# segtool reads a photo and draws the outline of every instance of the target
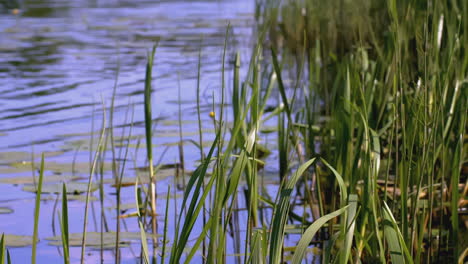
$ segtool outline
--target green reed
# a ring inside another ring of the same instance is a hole
[[[40,168],[39,177],[36,189],[36,198],[35,202],[34,219],[34,228],[32,240],[32,250],[31,263],[36,263],[36,259],[38,236],[39,222],[40,208],[40,204],[42,189],[44,173],[44,154],[42,154],[41,159],[41,163]]]
[[[215,139],[209,148],[205,150],[200,100],[202,71],[201,48],[197,70],[197,108],[198,142],[182,138],[181,94],[179,89],[178,145],[182,176],[185,177],[184,143],[189,140],[199,149],[200,162],[184,184],[183,196],[173,218],[169,213],[171,185],[161,210],[164,214],[162,243],[158,243],[156,176],[161,165],[153,168],[152,72],[155,46],[148,55],[144,92],[146,154],[149,170],[148,188],[139,187],[139,178],[135,183],[136,222],[141,236],[140,263],[175,263],[199,261],[206,263],[242,262],[247,263],[300,263],[320,260],[325,263],[436,263],[444,260],[452,263],[463,262],[468,252],[462,238],[467,232],[461,215],[466,206],[467,180],[461,170],[466,169],[466,137],[468,52],[468,2],[459,0],[449,2],[413,0],[402,3],[394,0],[351,1],[331,0],[285,0],[282,4],[278,1],[258,1],[259,37],[248,61],[237,52],[231,65],[225,61],[231,47],[228,25],[221,58],[222,68],[218,107],[209,114],[215,130]],[[70,262],[66,189],[63,185],[61,225],[64,263]],[[84,263],[87,214],[91,182],[98,155],[107,149],[103,141],[105,124],[92,164],[88,185],[81,256]],[[120,213],[120,191],[125,164],[118,173],[116,159],[122,156],[112,154],[117,196],[117,218]],[[42,161],[36,206],[32,262],[35,258],[41,182],[44,166]],[[277,184],[262,186],[262,173],[273,170]],[[119,264],[120,219],[117,219],[114,254]],[[133,124],[132,118],[123,157],[127,160]],[[267,145],[262,140],[269,128],[275,144]],[[153,251],[148,251],[147,230],[151,230]],[[0,261],[4,262],[5,246],[3,237],[0,246]],[[225,82],[232,75],[231,91]],[[273,164],[265,156],[274,152]],[[175,222],[175,230],[169,230],[169,222]],[[101,207],[103,207],[103,188],[101,183]],[[273,195],[264,190],[268,187],[274,190]]]
[[[459,246],[459,232],[467,229],[459,223],[462,197],[459,191],[459,184],[466,185],[466,180],[461,171],[466,155],[466,120],[467,109],[466,82],[468,63],[466,38],[468,4],[464,1],[409,1],[402,3],[395,1],[291,1],[280,4],[269,1],[263,6],[261,22],[269,29],[269,36],[276,50],[282,50],[283,74],[297,76],[297,69],[306,69],[305,78],[301,79],[304,101],[294,112],[303,129],[299,129],[308,157],[320,154],[342,175],[350,194],[357,194],[359,205],[355,220],[346,224],[354,227],[354,234],[348,232],[347,253],[356,261],[386,261],[389,255],[394,262],[435,263],[448,253],[452,262],[457,262],[467,244]],[[329,192],[336,189],[336,182],[328,177],[328,173],[317,170],[319,187]],[[331,211],[338,205],[335,196],[324,195],[323,190],[319,201],[324,201],[320,214]],[[276,70],[280,64],[274,61],[277,56],[274,51],[273,60]],[[317,154],[316,146],[307,142],[318,142],[320,146]],[[315,125],[320,127],[319,132],[312,129]],[[307,66],[301,65],[305,56]],[[396,251],[401,259],[394,259]]]
[[[144,100],[145,126],[145,130],[147,151],[147,155],[149,171],[150,186],[149,199],[151,203],[151,218],[153,238],[153,261],[155,261],[156,256],[157,240],[155,237],[158,230],[156,216],[156,201],[157,197],[156,188],[156,181],[155,177],[153,164],[152,137],[152,106],[151,102],[152,84],[152,72],[154,55],[156,50],[156,45],[154,45],[152,51],[148,56],[145,79]]]
[[[106,122],[105,105],[103,101],[103,115],[101,133],[99,139],[97,148],[94,154],[93,160],[91,165],[90,163],[90,170],[87,185],[86,198],[84,212],[84,218],[82,232],[81,250],[80,259],[80,263],[83,264],[85,261],[86,239],[87,235],[88,222],[89,200],[90,202],[91,191],[92,179],[98,165],[98,158],[100,154],[103,151],[104,139],[106,132]]]
[[[66,264],[70,263],[69,236],[69,225],[68,206],[68,202],[66,185],[67,184],[63,183],[62,190],[62,215],[60,224],[63,249],[63,253],[64,263]]]

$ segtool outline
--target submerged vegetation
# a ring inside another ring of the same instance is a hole
[[[257,1],[258,41],[247,64],[238,52],[232,62],[228,63],[229,25],[226,31],[219,92],[209,114],[202,111],[197,97],[199,141],[183,139],[181,112],[179,107],[179,161],[171,166],[163,166],[157,160],[154,150],[156,120],[152,116],[152,68],[158,66],[156,45],[149,53],[144,88],[144,113],[136,113],[130,104],[128,113],[129,127],[122,127],[122,139],[117,139],[113,125],[113,101],[109,109],[103,108],[104,115],[98,141],[89,143],[92,157],[86,182],[51,185],[43,172],[48,170],[44,153],[40,165],[26,164],[34,168],[40,167],[39,177],[31,182],[22,178],[36,194],[34,233],[23,245],[32,245],[32,264],[36,260],[41,193],[61,193],[61,208],[58,216],[60,235],[47,239],[60,248],[65,263],[75,260],[86,261],[85,247],[100,250],[103,261],[105,251],[111,251],[117,264],[121,259],[121,249],[138,240],[141,246],[134,261],[144,263],[227,263],[300,263],[304,262],[343,263],[465,263],[468,259],[467,177],[468,55],[468,2],[463,0],[443,1],[347,0],[285,0],[281,1]],[[140,141],[133,147],[133,115],[144,115],[147,165],[134,177],[128,176],[125,167],[134,160],[130,148],[139,149]],[[80,193],[85,193],[85,219],[80,233],[70,233],[68,202]],[[104,217],[104,185],[110,181],[103,176],[110,170],[115,191],[115,226],[109,226]],[[96,200],[102,210],[99,230],[88,231],[88,210],[95,191],[100,191]],[[184,145],[193,144],[200,153],[194,172],[184,164]],[[11,262],[9,250],[18,240],[6,234],[0,241],[0,263]],[[158,193],[160,179],[166,176],[169,169],[176,175],[164,194]],[[134,187],[134,200],[125,205],[121,199],[122,188],[128,186]],[[122,222],[129,217],[135,219],[139,232],[122,231]],[[199,96],[202,61],[200,49],[197,95]],[[277,184],[266,184],[266,173],[273,174]],[[183,186],[183,197],[176,199],[174,189]],[[74,246],[81,247],[80,257],[71,253]],[[201,121],[204,114],[210,117],[209,122]],[[209,126],[214,133],[205,134]],[[12,210],[2,207],[0,213]],[[134,209],[133,213],[125,213],[128,208]]]

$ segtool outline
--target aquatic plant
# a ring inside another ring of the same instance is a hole
[[[128,134],[123,132],[120,140],[114,139],[113,102],[108,110],[103,102],[103,119],[96,150],[90,142],[90,168],[85,189],[85,217],[81,234],[69,232],[69,191],[66,182],[47,191],[42,183],[47,166],[42,156],[39,181],[32,190],[36,195],[34,231],[32,241],[32,262],[35,261],[41,193],[61,193],[60,235],[49,239],[50,243],[62,248],[64,262],[68,264],[73,257],[70,247],[81,247],[80,262],[86,262],[85,247],[100,250],[102,262],[105,249],[114,256],[116,264],[121,262],[120,250],[136,241],[140,250],[133,258],[141,263],[189,263],[193,262],[214,263],[301,263],[305,261],[329,263],[436,263],[442,260],[463,263],[468,253],[466,242],[467,153],[466,134],[468,67],[467,45],[468,41],[468,3],[464,1],[413,1],[399,2],[392,0],[356,1],[291,1],[257,1],[259,9],[259,32],[257,42],[247,64],[238,52],[230,63],[226,62],[230,45],[228,25],[221,57],[222,74],[216,100],[204,110],[200,104],[200,81],[202,74],[201,47],[197,72],[197,140],[184,139],[180,93],[177,139],[179,162],[163,166],[155,157],[153,105],[152,71],[156,48],[149,51],[143,93],[143,116],[144,135],[132,135],[134,105],[129,103],[128,108],[132,114]],[[135,177],[124,176],[126,163],[130,159],[129,148],[140,148],[140,139],[146,140],[146,167],[134,166]],[[115,188],[115,232],[107,223],[104,211],[104,184],[111,182]],[[92,233],[87,228],[88,209],[94,190],[99,190],[101,225]],[[194,168],[186,168],[184,157],[186,144],[194,145],[200,157]],[[168,170],[174,171],[165,196],[155,193]],[[112,152],[112,180],[104,179],[106,151]],[[129,205],[122,204],[122,193],[125,186],[133,186],[134,201]],[[8,259],[9,236],[3,236],[0,245],[0,262]],[[137,233],[120,230],[128,218],[135,219]],[[175,196],[179,187],[183,193],[180,199]],[[227,75],[232,76],[232,84],[226,84]],[[132,208],[132,212],[124,213],[124,208]],[[118,147],[125,153],[116,153]]]

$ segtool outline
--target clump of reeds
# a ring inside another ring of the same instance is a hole
[[[313,248],[312,261],[348,263],[434,263],[444,261],[464,263],[468,252],[466,242],[466,197],[468,192],[466,168],[466,133],[468,70],[467,44],[468,40],[468,2],[461,0],[449,1],[415,1],[397,2],[393,0],[355,1],[305,1],[289,0],[280,5],[267,1],[261,10],[263,16],[257,43],[247,65],[237,53],[230,71],[226,70],[227,35],[223,52],[219,106],[209,113],[216,137],[208,150],[203,148],[202,123],[199,98],[197,98],[199,137],[200,162],[187,181],[175,219],[168,215],[170,187],[164,203],[156,203],[156,183],[157,167],[153,169],[152,73],[155,49],[149,54],[144,91],[144,108],[149,184],[146,190],[135,183],[136,221],[141,232],[141,251],[139,259],[141,263],[159,262],[250,263],[302,263]],[[63,185],[61,228],[64,262],[70,262],[66,185]],[[112,133],[112,116],[110,129],[103,128],[89,178],[86,207],[87,212],[92,175],[105,148],[104,133]],[[35,262],[42,176],[45,168],[42,162],[37,192],[32,258]],[[262,141],[265,127],[275,121],[275,147],[266,151]],[[263,171],[275,167],[278,182],[273,193],[264,187]],[[113,155],[118,219],[123,168],[119,172]],[[162,241],[158,236],[156,211],[164,214]],[[116,228],[115,263],[119,262],[119,219]],[[269,151],[277,154],[276,164],[266,163],[263,155]],[[9,256],[2,237],[0,244],[0,263]],[[231,91],[227,89],[225,74],[232,74]],[[147,237],[149,229],[154,250],[150,252]],[[86,238],[83,234],[81,257],[83,263]],[[240,76],[240,69],[245,64],[247,74],[243,80]],[[169,220],[175,221],[175,230],[168,230]],[[198,86],[201,78],[201,60],[198,67]],[[294,63],[288,62],[289,54],[294,54]],[[102,177],[100,199],[103,205]],[[227,110],[233,114],[229,120]]]
[[[351,222],[353,242],[348,252],[354,260],[386,262],[390,258],[394,263],[411,262],[438,263],[441,259],[464,262],[468,245],[460,239],[460,233],[466,235],[467,223],[462,216],[466,210],[466,155],[467,151],[466,136],[468,58],[467,53],[468,5],[466,1],[366,1],[291,1],[280,4],[269,1],[263,7],[262,24],[268,28],[270,40],[274,48],[281,51],[284,67],[275,73],[291,76],[293,85],[289,86],[292,101],[296,101],[296,129],[301,136],[308,157],[322,156],[341,174],[349,193],[357,195],[359,207],[355,219]],[[319,197],[322,214],[332,211],[341,204],[333,193],[339,183],[320,165],[315,172],[318,178],[317,185],[309,188],[320,190]],[[294,55],[292,64],[288,59],[290,54]],[[335,251],[334,257],[341,256],[341,252]]]

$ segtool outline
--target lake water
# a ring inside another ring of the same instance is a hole
[[[202,53],[201,106],[206,141],[212,138],[212,123],[208,115],[213,101],[212,95],[219,92],[221,80],[221,61],[227,24],[231,24],[226,61],[232,60],[234,52],[239,51],[245,62],[250,53],[255,39],[255,0],[174,1],[48,0],[23,0],[19,15],[13,15],[11,10],[0,9],[0,179],[4,179],[0,186],[0,208],[12,209],[13,213],[0,215],[0,233],[19,235],[32,235],[33,229],[34,193],[23,191],[26,182],[31,181],[33,173],[37,176],[38,156],[46,151],[46,177],[59,177],[58,181],[71,177],[88,175],[91,153],[95,150],[103,115],[102,106],[110,107],[114,84],[118,75],[115,101],[114,122],[116,139],[128,132],[133,109],[135,113],[132,146],[136,146],[144,133],[143,120],[143,83],[148,50],[159,40],[159,45],[155,56],[153,106],[153,117],[158,119],[154,141],[156,158],[165,164],[179,162],[178,147],[171,144],[179,140],[177,119],[179,111],[178,88],[181,90],[181,108],[185,139],[197,139],[196,93],[198,54],[200,48]],[[39,230],[38,263],[55,263],[61,261],[58,247],[48,245],[47,238],[60,233],[58,221],[52,227],[52,218],[57,218],[57,212],[54,208],[56,195],[43,194],[46,199],[42,204]],[[70,201],[70,233],[82,232],[84,202]],[[132,148],[128,157],[127,174],[135,174],[134,166],[144,166],[145,149]],[[106,184],[106,206],[105,212],[110,229],[114,230],[115,218],[113,188]],[[30,247],[10,248],[14,263],[28,263],[30,259]],[[100,211],[98,201],[90,210],[88,231],[99,231]],[[197,148],[187,145],[185,152],[188,167],[192,167],[199,157]],[[140,247],[135,243],[136,254],[127,248],[122,252],[122,263],[134,263]],[[90,248],[87,253],[87,263],[98,263],[101,257],[99,250]],[[123,193],[124,204],[134,203],[134,188],[126,188]],[[132,232],[139,231],[134,217],[126,221],[126,228]],[[158,192],[164,193],[172,178],[161,179]],[[72,262],[79,262],[79,246],[71,251]],[[104,262],[113,262],[113,251],[104,251]],[[227,88],[231,82],[231,73],[226,75]],[[111,173],[107,170],[103,176],[110,179]],[[26,180],[15,182],[20,177]],[[170,231],[175,227],[170,223]]]

